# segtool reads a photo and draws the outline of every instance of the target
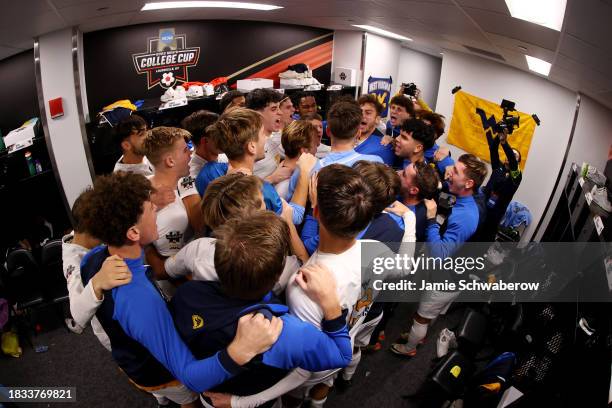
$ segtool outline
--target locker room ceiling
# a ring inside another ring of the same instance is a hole
[[[137,24],[181,20],[217,19],[253,20],[296,24],[338,30],[359,30],[351,24],[371,25],[412,38],[412,42],[404,42],[403,46],[437,56],[446,49],[477,55],[528,71],[524,53],[552,63],[549,80],[575,91],[580,91],[612,109],[612,4],[612,0],[568,0],[563,27],[560,32],[511,17],[504,0],[251,0],[285,7],[274,11],[261,11],[230,9],[183,9],[148,11],[140,11],[146,0],[38,0],[10,1],[3,1],[0,29],[0,59],[31,48],[34,37],[60,29],[77,25],[84,32]],[[499,56],[482,55],[481,51]]]

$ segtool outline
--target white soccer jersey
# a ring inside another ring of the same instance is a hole
[[[198,175],[203,166],[207,163],[207,160],[196,154],[195,150],[191,155],[191,159],[189,164],[190,172],[190,176],[195,179]],[[227,156],[222,153],[218,155],[217,162],[228,162]]]
[[[175,193],[175,200],[171,203],[157,212],[157,228],[159,237],[153,244],[157,251],[161,256],[168,257],[177,253],[184,245],[186,241],[186,235],[190,236],[188,215],[184,204],[182,198],[192,194],[195,189],[193,179],[189,176],[179,179]]]
[[[253,174],[263,179],[273,173],[276,169],[281,158],[276,140],[271,135],[266,142],[265,149],[265,157],[260,160],[255,162],[253,170]]]
[[[318,146],[315,156],[319,159],[322,159],[326,157],[331,151],[331,147],[322,143]]]
[[[342,308],[351,311],[359,298],[361,291],[361,252],[359,240],[354,245],[346,251],[340,254],[328,254],[316,250],[312,255],[306,264],[321,264],[327,267],[333,274],[336,280],[337,290],[337,294]],[[287,287],[287,303],[291,313],[304,321],[309,322],[320,328],[324,315],[322,309],[314,302],[309,297],[299,286],[295,281],[295,277],[292,276]],[[350,318],[350,314],[346,318]]]
[[[218,281],[218,276],[215,269],[214,262],[215,244],[216,240],[213,238],[201,238],[191,242],[183,247],[179,252],[165,261],[165,269],[167,274],[171,277],[176,278],[191,273],[194,280],[213,281]],[[288,256],[285,263],[285,267],[278,281],[272,291],[277,294],[281,293],[287,285],[289,280],[298,270],[300,266],[299,262],[295,256]]]
[[[104,296],[99,301],[94,292],[91,280],[88,283],[86,287],[83,286],[80,271],[80,264],[83,257],[88,251],[88,249],[72,243],[73,235],[69,234],[62,237],[62,251],[63,269],[68,288],[71,313],[75,322],[80,326],[85,327],[91,320],[91,326],[94,333],[102,345],[110,351],[111,350],[110,341],[108,337],[95,315],[98,308],[104,300]]]
[[[136,164],[128,164],[122,163],[123,157],[122,155],[116,163],[114,167],[113,172],[122,171],[129,172],[137,174],[141,174],[146,177],[150,176],[154,174],[154,168],[149,161],[146,156],[143,159],[142,163]]]

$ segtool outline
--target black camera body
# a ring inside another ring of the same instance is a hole
[[[494,130],[495,132],[500,133],[507,129],[508,134],[512,134],[514,129],[519,127],[519,121],[520,117],[518,115],[516,116],[510,115],[509,112],[515,111],[515,102],[503,99],[500,105],[503,110],[503,118],[495,125]]]
[[[407,83],[409,84],[403,83],[402,84],[403,94],[406,95],[413,97],[417,96],[416,95],[417,88],[416,84],[412,83]]]
[[[456,202],[456,197],[449,193],[444,192],[440,192],[437,202],[437,211],[438,215],[444,218],[444,219],[448,217],[452,209]]]

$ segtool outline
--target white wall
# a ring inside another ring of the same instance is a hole
[[[336,67],[356,69],[357,74],[357,85],[361,84],[361,65],[362,51],[363,33],[359,31],[334,31],[331,77],[329,82],[333,81],[334,70]]]
[[[582,94],[578,116],[572,142],[565,167],[557,189],[543,223],[535,238],[536,240],[540,240],[545,231],[555,209],[573,162],[577,163],[579,167],[584,162],[594,165],[603,172],[608,158],[608,151],[612,143],[612,137],[610,137],[610,132],[612,128],[612,111],[603,106]]]
[[[537,114],[541,121],[541,126],[536,128],[523,175],[523,180],[514,198],[528,207],[533,215],[533,222],[522,238],[529,239],[543,214],[544,209],[553,189],[554,183],[559,172],[570,134],[575,110],[576,95],[570,91],[537,76],[484,59],[450,51],[445,51],[442,66],[436,111],[446,116],[447,132],[451,122],[454,97],[450,94],[452,88],[459,85],[468,93],[493,101],[500,101],[506,99],[516,102],[516,106],[519,111]],[[464,153],[455,147],[450,145],[454,158]],[[446,134],[440,142],[445,143]]]
[[[386,38],[369,33],[367,33],[365,55],[364,72],[362,84],[362,93],[367,92],[367,80],[370,76],[375,77],[387,77],[391,76],[393,81],[391,95],[394,95],[399,87],[398,77],[399,55],[400,57],[401,46],[399,41]]]
[[[435,111],[441,72],[442,58],[437,58],[421,52],[402,47],[400,53],[397,84],[414,82],[421,91],[423,100]]]
[[[68,205],[71,207],[75,200],[86,187],[92,184],[92,177],[85,152],[84,139],[77,109],[72,52],[72,29],[68,28],[41,36],[39,40],[41,80],[44,107],[50,141],[61,184],[62,184]],[[59,97],[63,99],[64,116],[54,119],[49,116],[48,101]]]

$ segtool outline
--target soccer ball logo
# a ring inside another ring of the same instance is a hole
[[[170,87],[175,81],[175,79],[172,72],[166,72],[168,73],[164,73],[162,77],[161,82],[165,87]]]

